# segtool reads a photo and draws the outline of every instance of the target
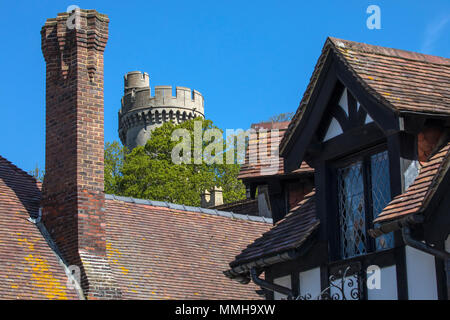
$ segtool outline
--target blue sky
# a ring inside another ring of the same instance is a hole
[[[261,121],[281,112],[295,111],[312,72],[327,35],[350,40],[450,57],[450,1],[262,1],[167,1],[4,1],[0,3],[0,32],[3,43],[0,53],[2,72],[0,79],[1,118],[0,154],[28,172],[36,166],[45,167],[45,65],[41,50],[40,30],[46,19],[55,16],[73,4],[85,9],[95,9],[110,16],[110,36],[105,53],[105,141],[118,140],[117,130],[118,124],[117,114],[123,89],[123,76],[127,71],[139,70],[149,72],[151,85],[178,85],[196,89],[205,95],[205,115],[221,128],[247,128],[253,123]],[[366,8],[373,3],[381,8],[381,30],[369,30],[366,26]]]

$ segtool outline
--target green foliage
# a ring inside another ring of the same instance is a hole
[[[27,173],[32,176],[37,180],[41,182],[43,182],[45,173],[45,171],[39,168],[37,164],[36,165],[35,169],[32,170]]]
[[[292,120],[292,117],[296,114],[293,112],[287,112],[285,113],[281,113],[277,115],[272,116],[265,122],[281,122],[288,121]]]
[[[126,152],[126,148],[121,146],[119,142],[115,141],[111,143],[107,142],[105,145],[104,168],[105,192],[111,194],[120,194],[120,183],[122,175],[122,171],[124,158]]]
[[[191,139],[191,154],[194,155],[194,121],[201,121],[203,132],[208,129],[216,128],[211,121],[197,118],[178,125],[168,122],[153,131],[151,137],[145,146],[136,147],[128,155],[121,149],[117,142],[107,145],[105,149],[105,191],[114,194],[161,201],[166,201],[185,205],[200,206],[201,193],[205,190],[210,190],[215,186],[222,187],[223,191],[224,202],[232,202],[245,198],[245,187],[237,178],[240,166],[236,163],[232,164],[223,164],[217,163],[207,164],[203,161],[199,163],[192,162],[184,164],[175,164],[172,160],[172,150],[181,141],[172,141],[171,137],[174,130],[179,129],[185,129],[189,132]],[[223,143],[223,155],[225,160],[226,153],[232,151],[226,150],[224,140],[206,142],[202,141],[201,145],[202,151],[211,143]],[[213,156],[218,154],[212,152]]]

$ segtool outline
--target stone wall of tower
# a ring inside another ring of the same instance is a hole
[[[121,102],[121,108],[119,112],[119,136],[123,144],[130,150],[139,145],[145,145],[146,141],[150,138],[152,131],[166,122],[171,121],[175,123],[179,123],[196,117],[200,117],[204,118],[204,98],[200,92],[183,87],[176,87],[176,93],[173,95],[171,86],[155,86],[155,91],[153,97],[152,94],[148,74],[137,71],[127,73],[124,77],[124,95]]]

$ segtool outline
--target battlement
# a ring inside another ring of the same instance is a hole
[[[143,73],[139,71],[131,71],[133,72],[128,72],[124,77],[124,94],[126,94],[132,90],[133,88],[136,89],[149,87],[149,77],[148,73],[145,72]]]
[[[185,87],[176,87],[175,94],[174,96],[172,92],[173,91],[172,86],[154,86],[154,96],[151,95],[151,87],[129,87],[122,99],[122,114],[138,109],[147,108],[158,108],[162,107],[167,108],[175,108],[188,109],[204,115],[204,99],[202,95],[199,91],[190,89]],[[137,84],[142,85],[147,81],[146,78],[140,79],[132,79],[133,86]],[[137,76],[139,77],[143,74]]]
[[[119,136],[124,145],[130,150],[139,145],[145,145],[146,141],[150,138],[152,130],[166,122],[180,123],[198,117],[204,118],[204,98],[200,92],[184,87],[176,87],[174,94],[172,86],[155,86],[153,97],[148,74],[144,72],[136,71],[132,71],[127,73],[124,77],[124,95],[121,101],[121,108],[119,112]]]

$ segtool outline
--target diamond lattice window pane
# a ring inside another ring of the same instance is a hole
[[[372,211],[373,219],[377,218],[380,213],[387,205],[391,199],[388,152],[384,151],[385,152],[378,153],[371,156],[371,183],[372,205]],[[393,234],[392,232],[376,238],[376,250],[382,250],[392,248],[394,244]]]
[[[357,162],[353,164],[338,170],[338,188],[339,208],[341,235],[341,253],[343,258],[347,258],[367,253],[366,241],[364,188],[362,166],[362,162]]]

